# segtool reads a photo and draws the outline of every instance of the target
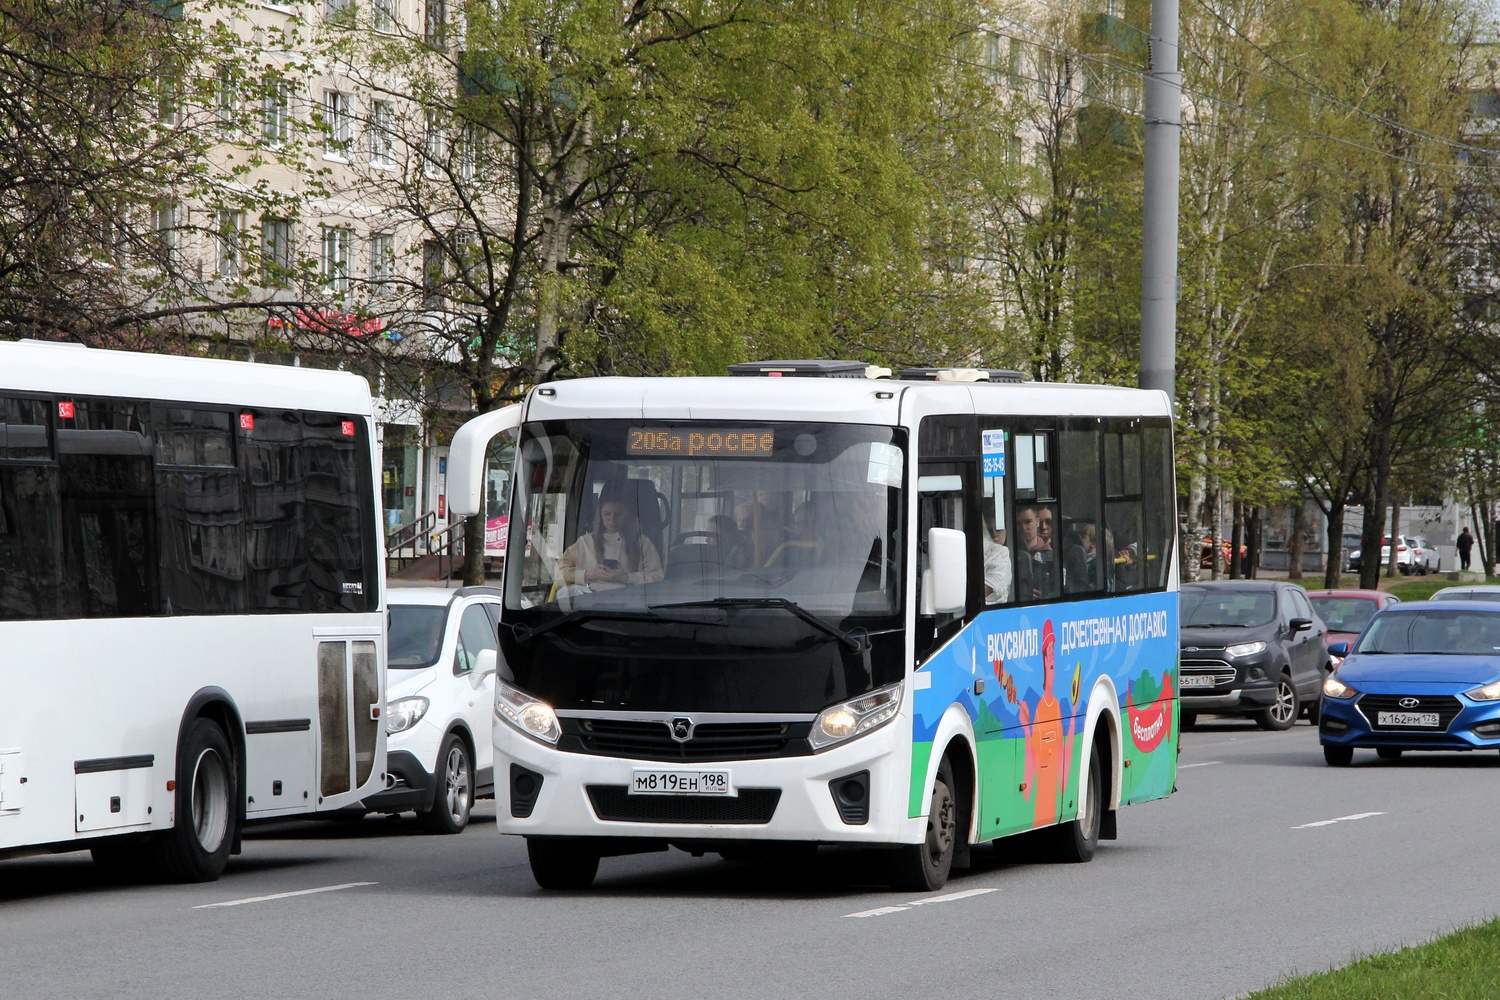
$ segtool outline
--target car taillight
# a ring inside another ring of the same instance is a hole
[[[1403,545],[1399,545],[1397,548],[1397,552],[1402,552],[1407,551],[1407,546]]]

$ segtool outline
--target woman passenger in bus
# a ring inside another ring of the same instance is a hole
[[[660,581],[664,576],[663,564],[654,544],[642,532],[638,517],[634,509],[611,490],[605,489],[596,510],[593,530],[579,538],[563,552],[558,561],[560,583],[585,586],[595,591]]]

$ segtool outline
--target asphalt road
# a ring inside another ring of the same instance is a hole
[[[0,862],[0,997],[648,997],[652,998],[1089,997],[1211,998],[1243,994],[1288,975],[1341,965],[1357,955],[1419,941],[1500,911],[1493,847],[1500,824],[1500,755],[1415,755],[1390,763],[1360,751],[1352,769],[1326,768],[1309,725],[1278,735],[1229,721],[1185,734],[1178,795],[1120,813],[1120,841],[1104,845],[1088,866],[1029,863],[987,848],[976,853],[976,867],[933,898],[898,894],[864,883],[865,857],[825,847],[811,870],[796,874],[674,853],[605,860],[593,891],[544,895],[531,881],[522,842],[496,834],[491,803],[479,803],[475,825],[458,837],[427,836],[412,821],[306,822],[255,829],[222,881],[200,886],[111,885],[99,881],[85,853]]]

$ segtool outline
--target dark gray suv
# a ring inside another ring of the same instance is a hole
[[[1243,580],[1184,584],[1180,594],[1180,659],[1181,725],[1188,728],[1200,713],[1249,715],[1265,730],[1289,729],[1303,712],[1316,722],[1321,685],[1328,669],[1327,630],[1301,587],[1283,582]]]

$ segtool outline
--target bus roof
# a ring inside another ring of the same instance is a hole
[[[921,412],[966,412],[1023,415],[1120,417],[1171,416],[1171,406],[1164,392],[1109,386],[1056,383],[911,382],[887,379],[825,378],[673,377],[645,378],[601,377],[549,383],[533,390],[527,398],[527,420],[582,418],[649,419],[794,419],[891,425],[900,424],[904,406],[918,405]]]
[[[278,365],[97,349],[71,344],[25,341],[0,343],[0,390],[139,398],[368,414],[372,408],[369,387],[364,378],[353,373],[300,368]]]

